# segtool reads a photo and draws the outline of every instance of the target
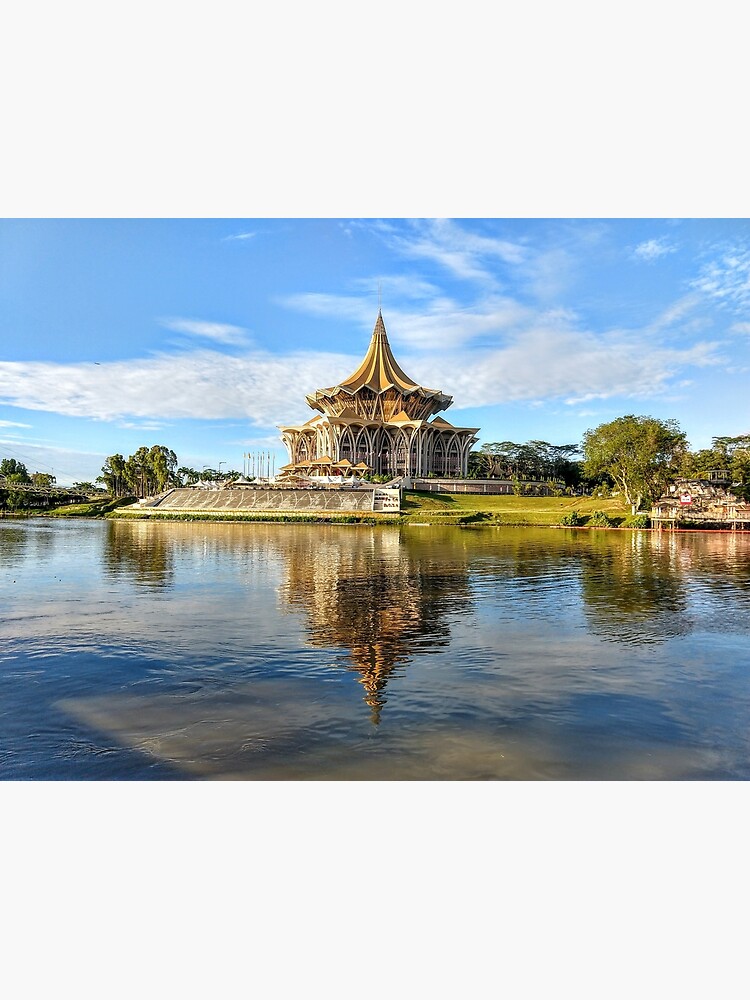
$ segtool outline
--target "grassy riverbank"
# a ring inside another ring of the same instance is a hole
[[[453,494],[404,491],[401,515],[371,513],[226,511],[164,511],[152,509],[127,510],[133,498],[93,500],[89,503],[68,506],[45,512],[45,516],[64,517],[100,517],[146,520],[358,524],[471,525],[503,525],[557,526],[565,516],[577,511],[582,527],[595,511],[605,513],[613,526],[628,526],[629,512],[618,499],[602,499],[586,497],[526,497],[511,495]]]
[[[68,505],[52,509],[48,511],[32,512],[34,516],[44,516],[74,518],[92,518],[104,517],[122,507],[134,502],[134,497],[118,498],[105,497],[90,500],[87,503]]]
[[[402,504],[402,520],[408,523],[449,524],[482,523],[547,526],[559,525],[564,516],[576,511],[585,522],[596,510],[605,513],[616,527],[628,523],[629,511],[618,498],[605,499],[586,497],[528,497],[507,495],[455,494],[419,492],[405,492]]]

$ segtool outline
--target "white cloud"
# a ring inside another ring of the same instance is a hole
[[[123,421],[118,424],[118,426],[124,429],[144,431],[160,431],[169,426],[169,425],[163,422],[151,421]]]
[[[439,264],[459,278],[472,280],[493,281],[494,276],[487,266],[490,262],[500,261],[507,264],[519,264],[527,258],[526,248],[518,243],[469,232],[450,220],[428,220],[413,223],[411,231],[405,234],[386,223],[379,224],[378,229],[391,247],[406,257],[421,258],[431,260]]]
[[[458,356],[442,358],[432,364],[422,363],[420,372],[409,372],[414,377],[423,374],[425,384],[452,392],[456,409],[535,399],[562,399],[572,405],[611,397],[642,398],[663,395],[683,369],[718,364],[717,344],[706,343],[683,349],[666,349],[623,334],[601,337],[585,332],[540,326],[516,336],[510,344],[498,350],[474,354],[470,361]]]
[[[633,256],[638,259],[651,262],[665,255],[672,253],[676,251],[676,246],[669,244],[664,237],[657,239],[653,239],[640,243],[633,251]]]
[[[165,318],[158,321],[164,328],[191,336],[208,339],[213,341],[231,346],[245,346],[249,342],[244,328],[232,325],[191,319],[176,318]]]
[[[449,297],[434,297],[430,303],[422,302],[417,312],[395,306],[384,309],[384,320],[391,344],[416,349],[448,349],[467,345],[478,339],[491,337],[498,341],[509,332],[530,321],[533,315],[532,311],[509,298],[496,295],[487,298],[471,306],[463,306]],[[355,322],[369,333],[373,327],[376,316],[371,297],[359,298],[311,293],[290,296],[281,301],[283,305],[312,315],[328,317]]]
[[[750,335],[750,322],[740,322],[733,324],[730,328],[730,332],[743,335]]]
[[[250,448],[259,449],[263,448],[278,449],[280,445],[280,438],[277,433],[272,435],[268,435],[242,439],[229,442],[228,443]]]
[[[508,333],[529,322],[532,317],[531,311],[511,299],[495,296],[467,308],[447,297],[437,299],[419,312],[394,311],[385,323],[398,333],[389,339],[396,343],[415,349],[430,351],[437,349],[443,350],[466,346],[479,339],[490,339],[497,343],[503,340]]]
[[[529,291],[542,302],[548,302],[557,298],[563,293],[568,286],[574,269],[574,259],[572,254],[562,247],[558,247],[537,253],[532,257],[519,269]]]
[[[399,363],[419,383],[454,394],[456,409],[509,402],[558,399],[574,403],[595,399],[663,396],[687,368],[719,363],[718,344],[702,342],[689,347],[661,344],[655,334],[682,321],[701,300],[696,291],[675,302],[640,332],[623,331],[598,334],[582,330],[576,313],[565,309],[535,310],[501,294],[489,294],[466,307],[448,296],[438,296],[429,282],[417,287],[419,304],[405,287],[393,282],[394,296],[401,293],[401,305],[387,308],[384,319]],[[373,294],[343,296],[304,292],[281,300],[282,305],[313,315],[353,324],[362,331],[353,354],[300,351],[282,357],[250,347],[240,327],[194,319],[172,318],[161,321],[171,330],[245,348],[230,355],[209,349],[180,351],[174,354],[94,365],[88,363],[0,362],[0,403],[102,420],[139,421],[139,429],[162,429],[155,421],[179,419],[238,419],[260,427],[308,419],[305,394],[347,377],[360,361],[376,316]]]
[[[223,241],[243,241],[255,238],[257,236],[257,232],[245,232],[230,235],[223,237]]]
[[[750,250],[743,248],[735,248],[723,252],[704,265],[699,276],[692,282],[692,286],[705,295],[723,305],[735,310],[745,312],[750,308]]]
[[[670,328],[682,320],[701,303],[701,299],[697,294],[692,293],[678,299],[661,312],[648,326],[648,332],[653,333]]]
[[[0,362],[0,400],[24,408],[106,421],[119,420],[221,419],[238,418],[263,426],[310,416],[303,395],[351,373],[358,360],[345,355],[300,353],[278,358],[255,350],[231,357],[211,349],[94,365],[89,363],[59,364],[48,362]]]
[[[277,299],[278,304],[310,315],[340,320],[351,321],[360,325],[373,327],[377,314],[372,297],[340,296],[322,293],[299,293]]]
[[[30,428],[33,426],[27,423],[23,423],[12,421],[4,420],[0,420],[0,427],[5,428],[15,427],[18,428]]]
[[[232,356],[204,350],[96,365],[41,362],[0,362],[0,401],[23,408],[107,421],[128,419],[137,421],[238,419],[265,428],[281,423],[293,423],[310,418],[304,395],[346,377],[357,366],[363,352],[352,355],[300,352],[281,357],[255,350]],[[412,378],[429,387],[441,389],[454,395],[456,409],[521,401],[561,399],[573,403],[613,397],[651,397],[663,395],[687,369],[719,363],[716,344],[700,343],[684,349],[668,349],[636,335],[618,334],[600,336],[574,329],[553,317],[547,322],[510,333],[501,345],[470,352],[453,347],[416,355],[397,353],[399,362]],[[420,341],[420,331],[410,331],[412,345]]]
[[[375,277],[354,280],[353,285],[369,295],[368,301],[371,305],[375,303],[378,286],[382,287],[383,308],[388,309],[391,302],[403,299],[420,300],[440,295],[440,289],[435,285],[417,275],[382,275]]]

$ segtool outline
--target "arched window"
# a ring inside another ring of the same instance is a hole
[[[428,472],[432,472],[438,475],[444,475],[446,459],[444,443],[441,436],[436,436],[434,442],[431,459],[428,463]]]

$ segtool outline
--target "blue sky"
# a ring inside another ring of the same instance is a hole
[[[10,219],[0,222],[0,454],[20,458],[31,470],[53,471],[60,483],[96,478],[106,455],[157,443],[174,448],[181,465],[242,468],[245,451],[273,450],[277,466],[287,460],[276,425],[310,417],[304,394],[348,376],[364,354],[377,315],[379,286],[385,322],[396,359],[414,380],[455,396],[445,417],[455,424],[480,427],[480,441],[542,439],[559,444],[578,442],[588,428],[627,412],[677,418],[694,448],[708,446],[712,435],[750,432],[750,224],[747,220],[675,219],[198,219]]]

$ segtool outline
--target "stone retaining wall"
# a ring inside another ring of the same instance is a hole
[[[203,512],[214,511],[305,512],[370,512],[373,508],[373,489],[257,489],[239,488],[209,490],[186,488],[175,489],[162,496],[149,500],[141,501],[138,508],[165,511]]]

